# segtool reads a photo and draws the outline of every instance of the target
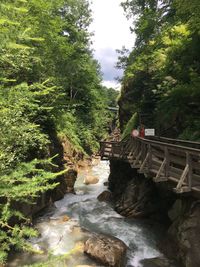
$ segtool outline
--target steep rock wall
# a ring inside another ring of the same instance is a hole
[[[185,267],[195,267],[199,266],[200,260],[200,256],[199,252],[200,246],[200,205],[199,201],[193,198],[187,197],[185,198],[177,199],[169,212],[169,216],[172,212],[173,214],[171,224],[168,230],[168,234],[167,238],[168,244],[167,248],[171,248],[167,251],[171,257],[176,257],[182,262]]]
[[[151,178],[146,178],[144,175],[138,174],[136,169],[132,169],[128,163],[117,160],[111,160],[110,165],[109,188],[113,194],[114,202],[116,211],[122,215],[127,217],[138,218],[149,218],[166,224],[167,228],[166,237],[160,245],[159,245],[166,255],[181,262],[184,267],[199,267],[200,257],[199,251],[200,247],[200,202],[192,197],[181,197],[172,192],[172,185],[165,183],[155,184]]]
[[[145,177],[141,174],[138,174],[137,170],[132,168],[129,163],[118,160],[110,160],[110,166],[111,172],[109,178],[109,189],[112,191],[115,202],[115,207],[117,211],[121,214],[125,216],[132,217],[156,217],[160,220],[168,220],[167,211],[172,204],[174,200],[173,195],[164,187],[158,188],[152,180]]]

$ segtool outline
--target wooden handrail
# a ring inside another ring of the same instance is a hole
[[[183,144],[183,146],[185,146],[200,149],[200,142],[194,141],[185,140],[177,139],[170,138],[157,136],[153,136],[153,137],[146,138],[150,140],[160,141],[162,142],[175,144],[179,145]]]
[[[148,144],[152,144],[159,145],[161,147],[166,147],[171,148],[175,150],[180,150],[184,152],[186,152],[184,151],[190,152],[194,154],[200,155],[200,149],[193,148],[185,146],[176,145],[174,144],[170,144],[165,142],[155,141],[150,139],[146,139],[138,137],[136,138],[138,139],[142,142]]]
[[[122,141],[105,141],[101,142],[101,154],[102,159],[109,159],[116,158],[122,160],[128,161],[133,168],[138,168],[139,173],[145,173],[149,175],[153,175],[154,182],[172,181],[178,183],[174,190],[177,193],[181,193],[193,191],[198,192],[200,198],[200,149],[181,145],[180,144],[186,144],[191,143],[174,139],[172,143],[168,143],[170,139],[163,138],[158,140],[155,138],[145,138],[128,136]],[[174,144],[176,141],[178,144]]]

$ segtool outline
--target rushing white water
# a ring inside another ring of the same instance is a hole
[[[75,187],[76,195],[72,194],[66,194],[62,200],[55,202],[55,207],[50,210],[42,217],[38,221],[36,225],[40,233],[40,237],[30,240],[36,250],[49,251],[54,255],[61,255],[65,254],[74,248],[78,243],[85,241],[89,232],[102,233],[112,235],[124,241],[129,248],[127,259],[127,267],[142,267],[141,260],[160,256],[160,252],[156,248],[156,232],[153,225],[148,225],[143,222],[124,218],[115,212],[110,205],[104,202],[99,202],[96,197],[107,188],[102,184],[107,180],[109,173],[109,167],[108,162],[100,162],[97,166],[80,172]],[[17,257],[9,263],[9,267],[16,267],[22,266],[36,262],[44,261],[47,257],[47,252],[42,255],[37,255],[23,254]],[[98,266],[86,256],[82,253],[77,253],[72,255],[65,265],[61,264],[55,266],[63,266],[74,267],[77,265],[89,264],[92,266]],[[82,183],[87,174],[99,177],[99,183],[95,185],[86,185]],[[68,221],[66,216],[72,218]]]

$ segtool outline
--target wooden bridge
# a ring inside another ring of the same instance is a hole
[[[174,183],[174,191],[179,194],[190,192],[199,198],[200,196],[200,143],[159,137],[143,138],[129,136],[120,141],[101,141],[100,154],[102,160],[116,159],[125,161],[130,163],[131,167],[138,169],[138,173],[143,173],[145,176],[152,177],[156,183],[171,181]]]

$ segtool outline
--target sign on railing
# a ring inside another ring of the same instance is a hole
[[[145,136],[155,136],[155,129],[145,129]]]

